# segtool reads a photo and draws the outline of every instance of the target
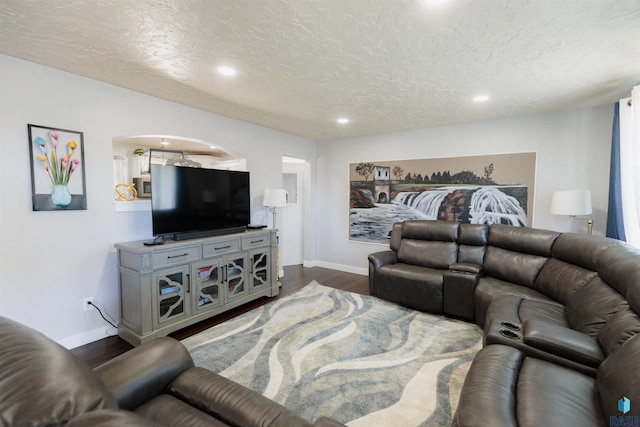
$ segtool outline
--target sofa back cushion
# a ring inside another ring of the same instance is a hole
[[[535,255],[550,258],[553,245],[560,233],[545,230],[522,227],[515,227],[497,224],[489,226],[488,241],[488,245],[525,254]]]
[[[458,263],[462,263],[482,265],[486,248],[487,242],[488,226],[486,225],[461,223],[459,226],[458,239]]]
[[[596,337],[600,330],[609,319],[619,311],[627,306],[625,299],[614,289],[609,286],[598,277],[595,277],[581,288],[571,297],[566,305],[566,313],[568,322],[571,328],[575,329],[591,336]]]
[[[640,249],[634,248],[625,244],[624,245],[612,246],[603,252],[597,263],[597,270],[602,280],[615,289],[625,297],[630,306],[636,313],[640,313],[640,261]]]
[[[484,259],[484,274],[524,286],[532,287],[540,271],[550,256],[552,246],[559,233],[543,230],[494,224],[489,226],[488,243]]]
[[[512,251],[492,246],[487,247],[484,259],[484,274],[490,276],[506,281],[532,288],[536,278],[544,265],[548,261],[546,257]]]
[[[20,426],[35,425],[63,425],[75,416],[84,412],[102,408],[117,409],[117,403],[95,373],[85,364],[68,350],[36,331],[9,319],[0,316],[0,424]]]
[[[545,264],[537,278],[534,284],[534,288],[553,299],[562,303],[567,304],[571,297],[588,282],[597,277],[597,272],[554,258],[550,258]]]
[[[631,403],[631,412],[626,413],[625,416],[639,416],[640,412],[638,402],[640,402],[640,361],[640,335],[636,335],[629,339],[616,351],[607,357],[600,365],[597,373],[596,382],[603,409],[604,414],[609,415],[622,415],[622,412],[618,411],[618,400],[626,397]]]
[[[572,233],[562,233],[556,240],[552,249],[552,257],[574,265],[580,266],[586,269],[596,271],[599,258],[608,248],[623,244],[620,241],[604,237]]]
[[[457,258],[457,254],[458,222],[423,220],[410,220],[402,223],[402,238],[399,245],[398,254],[398,261],[402,263],[442,269],[448,269],[449,265],[455,263]]]
[[[626,306],[609,319],[599,332],[597,338],[601,346],[607,355],[611,354],[615,351],[629,339],[634,336],[640,333],[640,317],[632,310]]]
[[[455,264],[457,256],[457,244],[454,242],[430,241],[410,239],[403,238],[398,252],[398,261],[402,263],[440,269],[448,269],[449,265]]]

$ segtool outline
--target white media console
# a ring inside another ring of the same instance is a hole
[[[273,297],[279,293],[276,266],[277,247],[276,230],[263,229],[254,231],[181,241],[167,241],[164,245],[148,246],[141,242],[116,243],[120,294],[120,324],[118,328],[119,336],[135,346],[165,335],[263,296]]]

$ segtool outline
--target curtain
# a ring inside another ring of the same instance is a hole
[[[622,201],[620,171],[620,127],[619,112],[620,102],[617,102],[614,107],[614,114],[612,134],[609,191],[606,236],[616,239],[626,241],[622,211]]]
[[[622,234],[617,236],[640,248],[640,86],[635,86],[632,91],[631,97],[620,100],[618,105],[619,133],[619,157],[619,172],[620,182],[619,186],[621,206],[615,206],[615,172],[612,167],[611,175],[614,175],[614,182],[610,183],[610,200],[614,198],[614,205],[609,207],[607,232],[609,236],[609,219],[614,224],[621,215],[622,222]],[[615,149],[615,119],[612,143],[612,166],[616,161],[613,157]],[[620,226],[616,226],[617,232],[611,230],[612,236],[620,231]],[[614,186],[614,195],[611,194],[611,186]]]

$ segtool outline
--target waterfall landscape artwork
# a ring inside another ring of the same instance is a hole
[[[436,219],[478,224],[506,224],[516,226],[528,226],[532,221],[532,197],[534,193],[536,162],[536,152],[460,157],[352,163],[349,165],[350,193],[350,239],[355,241],[388,244],[393,223],[413,219]]]

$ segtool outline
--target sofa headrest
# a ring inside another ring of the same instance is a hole
[[[422,240],[436,241],[455,242],[458,237],[459,222],[455,222],[439,220],[409,220],[402,223],[402,238]]]
[[[79,359],[68,350],[39,333],[23,325],[0,316],[0,420],[8,425],[63,425],[76,415],[88,411],[101,408],[116,409],[117,405],[114,399],[99,378]]]
[[[622,244],[620,241],[604,237],[572,233],[562,233],[556,240],[552,248],[552,256],[557,259],[595,271],[598,259],[603,252],[610,247]]]
[[[638,249],[626,244],[619,244],[621,245],[612,246],[603,252],[597,263],[597,271],[601,278],[609,285],[614,288],[621,294],[626,297],[627,301],[632,309],[638,314],[640,314],[640,249]]]
[[[390,249],[391,249],[397,252],[399,249],[402,236],[402,222],[397,222],[393,224],[393,227],[391,232]]]
[[[516,227],[498,224],[489,225],[488,242],[489,245],[517,252],[524,253],[546,257],[550,257],[553,244],[560,233],[551,231],[524,227]]]
[[[459,226],[458,244],[477,246],[484,246],[487,244],[488,226],[483,224],[471,224],[461,223]]]

